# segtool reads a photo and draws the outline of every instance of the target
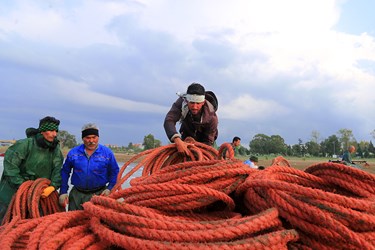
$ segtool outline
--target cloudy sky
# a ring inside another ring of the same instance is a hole
[[[61,120],[60,128],[76,135],[79,143],[82,124],[94,121],[100,128],[101,143],[123,145],[142,142],[145,135],[152,134],[164,144],[168,143],[163,127],[165,114],[177,97],[175,92],[185,92],[189,83],[198,82],[216,93],[219,99],[219,133],[218,144],[232,140],[233,136],[240,136],[245,147],[257,133],[282,136],[287,144],[297,144],[299,138],[305,142],[310,140],[312,131],[318,131],[322,140],[337,133],[340,128],[351,129],[357,141],[373,139],[370,133],[375,129],[375,15],[375,0],[238,0],[234,1],[216,0],[128,0],[33,0],[5,0],[0,2],[0,139],[22,139],[26,127],[37,127],[39,119],[47,115],[54,116]]]

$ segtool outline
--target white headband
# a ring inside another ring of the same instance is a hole
[[[205,95],[188,94],[187,94],[186,93],[185,97],[188,102],[194,102],[199,103],[204,102],[205,98]]]

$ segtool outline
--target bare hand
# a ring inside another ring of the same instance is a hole
[[[108,196],[110,194],[110,190],[109,189],[105,189],[101,194],[101,196]]]
[[[59,197],[59,202],[60,206],[64,207],[65,209],[66,205],[68,205],[69,201],[69,199],[68,194],[61,194]]]
[[[184,141],[181,140],[181,138],[177,137],[174,140],[174,142],[177,148],[178,153],[182,154],[183,155],[189,155],[189,151],[187,145]]]

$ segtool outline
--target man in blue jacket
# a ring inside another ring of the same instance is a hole
[[[112,151],[106,146],[99,144],[99,128],[94,124],[90,123],[83,126],[82,131],[82,136],[83,144],[80,145],[70,150],[64,163],[61,172],[62,181],[60,191],[60,197],[59,199],[60,205],[64,207],[69,204],[68,211],[78,210],[83,210],[82,204],[90,200],[93,195],[109,195],[112,188],[114,187],[119,170],[119,167]],[[68,197],[68,182],[72,169],[71,183],[73,186]]]

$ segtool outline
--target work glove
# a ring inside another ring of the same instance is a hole
[[[185,155],[189,155],[189,151],[187,147],[187,144],[183,141],[182,140],[180,137],[176,137],[174,140],[174,142],[177,148],[178,153]]]
[[[69,201],[69,197],[68,194],[61,194],[59,197],[59,202],[60,206],[64,207],[64,208],[68,205]]]
[[[101,194],[101,196],[108,196],[110,194],[110,190],[109,189],[105,189]]]
[[[41,195],[42,198],[47,198],[54,190],[55,192],[55,187],[51,186],[47,186],[49,187],[46,187],[43,191]]]

